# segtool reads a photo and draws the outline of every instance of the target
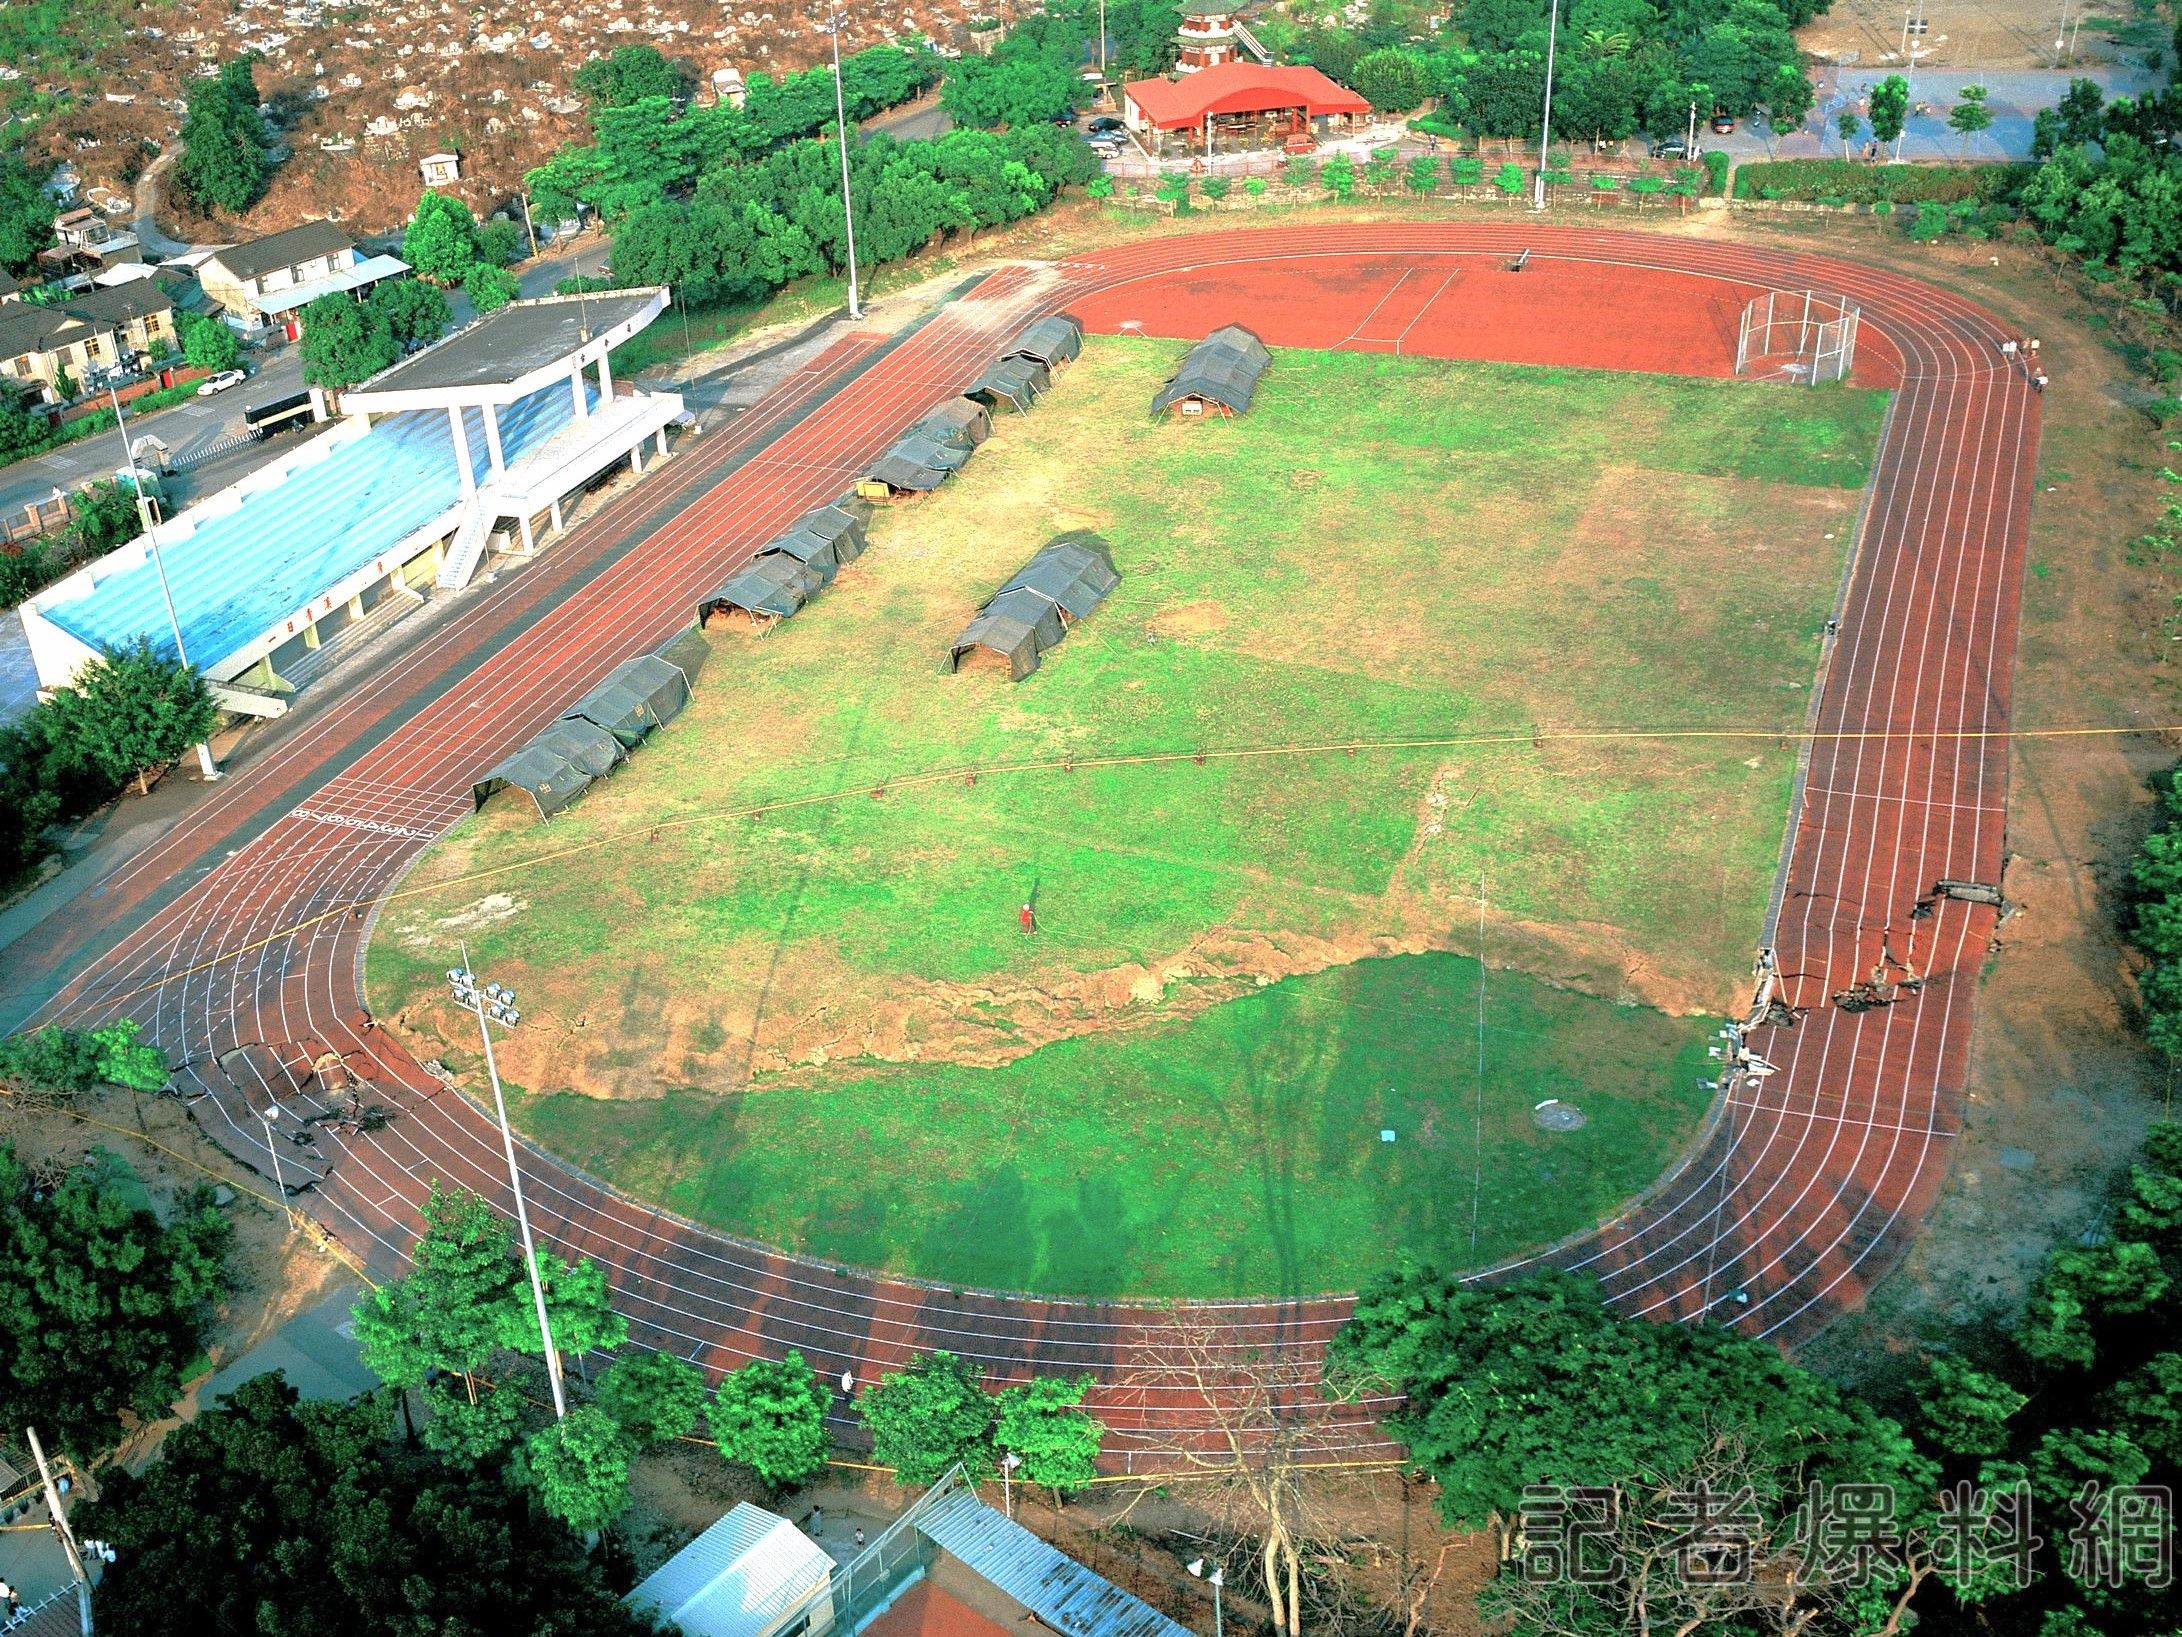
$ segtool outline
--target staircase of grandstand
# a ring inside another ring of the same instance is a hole
[[[473,495],[464,502],[462,522],[436,576],[436,585],[442,590],[456,590],[466,586],[477,570],[489,539],[494,516],[492,509],[482,496]]]

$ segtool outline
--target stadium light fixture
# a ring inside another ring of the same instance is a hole
[[[831,38],[837,107],[837,136],[839,140],[848,264],[848,312],[851,320],[860,320],[861,315],[853,222],[849,158],[849,133],[846,120],[840,53],[840,35],[846,21],[846,12],[833,12],[827,21],[817,26]]]
[[[1224,1625],[1221,1592],[1224,1585],[1224,1568],[1216,1563],[1211,1569],[1209,1583],[1214,1590],[1215,1602],[1216,1637],[1224,1637]],[[1205,1578],[1206,1563],[1203,1557],[1190,1562],[1187,1566],[1188,1571],[1193,1577]]]
[[[491,1024],[512,1028],[521,1022],[515,992],[496,983],[481,984],[469,966],[466,944],[462,946],[462,966],[448,969],[446,975],[454,1000],[477,1015],[514,1200],[525,1262],[535,1306],[556,1417],[564,1420],[567,1411],[560,1359],[551,1334],[545,1296],[516,1155],[493,1050]]]

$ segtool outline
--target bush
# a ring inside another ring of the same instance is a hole
[[[1706,150],[1700,156],[1706,175],[1705,191],[1707,196],[1716,197],[1725,196],[1732,162],[1728,153],[1716,150]]]
[[[1966,199],[1987,203],[2012,201],[2036,167],[2027,165],[1934,166],[1900,164],[1874,166],[1835,158],[1746,163],[1735,170],[1734,197],[1813,201],[1828,196],[1859,204],[1931,202],[1942,206]],[[1715,154],[1705,154],[1708,171],[1713,170]]]

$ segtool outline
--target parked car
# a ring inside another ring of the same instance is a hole
[[[1684,159],[1690,157],[1690,149],[1686,138],[1678,136],[1656,141],[1651,145],[1650,153],[1653,158],[1664,159]]]
[[[223,392],[247,380],[246,371],[239,369],[230,369],[214,374],[199,384],[196,390],[196,397],[207,397]]]
[[[1722,110],[1715,110],[1710,120],[1710,128],[1713,132],[1723,134],[1732,133],[1737,126],[1734,117]]]
[[[1124,121],[1117,117],[1109,115],[1093,117],[1089,122],[1088,129],[1094,133],[1107,132],[1121,132],[1124,128]]]

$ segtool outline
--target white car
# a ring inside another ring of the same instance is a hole
[[[196,395],[200,397],[212,396],[242,383],[248,378],[246,372],[240,369],[230,369],[213,375],[198,385]]]

